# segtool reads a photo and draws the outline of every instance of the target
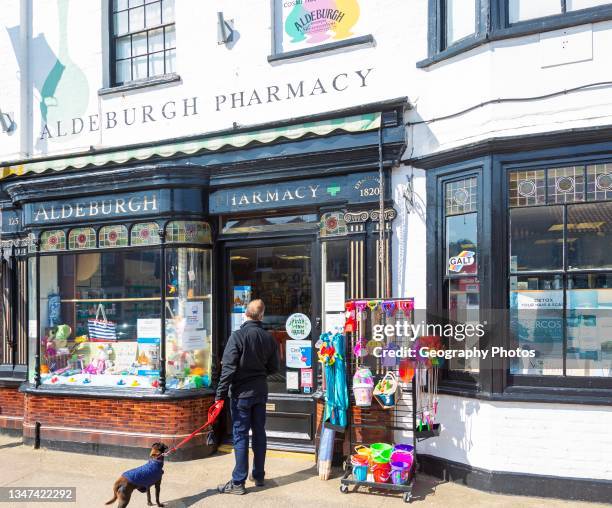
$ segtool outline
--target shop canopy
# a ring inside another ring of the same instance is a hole
[[[265,144],[272,143],[282,138],[294,140],[310,135],[324,136],[336,131],[342,131],[352,133],[371,131],[379,128],[382,115],[378,112],[284,126],[247,132],[233,133],[175,142],[163,142],[157,145],[144,147],[131,147],[100,153],[78,154],[68,157],[35,161],[0,167],[0,179],[15,175],[20,176],[32,173],[42,173],[46,171],[60,171],[71,168],[78,169],[90,166],[103,166],[110,163],[121,164],[136,161],[142,161],[157,157],[167,158],[177,155],[191,155],[205,151],[218,151],[224,148],[240,148],[255,142]]]

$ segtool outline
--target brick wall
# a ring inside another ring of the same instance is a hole
[[[211,396],[200,398],[167,401],[128,399],[109,399],[63,396],[52,396],[41,394],[26,394],[24,412],[24,438],[32,440],[35,434],[35,423],[41,424],[41,442],[85,443],[125,447],[148,448],[154,442],[161,440],[169,444],[174,444],[207,421],[207,413],[214,400]],[[199,435],[185,446],[186,449],[206,445],[206,435]]]
[[[24,398],[23,394],[19,392],[17,388],[4,387],[0,387],[0,430],[2,429],[21,430],[23,421],[24,407]]]

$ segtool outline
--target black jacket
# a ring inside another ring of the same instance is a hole
[[[222,370],[216,394],[216,400],[226,398],[229,390],[231,398],[243,398],[257,396],[267,396],[268,390],[266,377],[277,372],[279,368],[278,346],[271,334],[264,330],[260,321],[249,320],[243,323],[239,330],[234,331],[230,336],[222,358]]]

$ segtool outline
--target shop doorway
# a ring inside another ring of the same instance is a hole
[[[267,306],[263,325],[277,341],[280,354],[280,371],[268,379],[270,393],[267,408],[267,428],[268,438],[272,447],[291,449],[309,449],[314,446],[315,406],[312,395],[316,388],[316,360],[313,337],[318,334],[316,312],[315,243],[310,240],[274,240],[262,242],[233,242],[225,246],[224,252],[227,269],[225,308],[226,337],[244,321],[244,307],[251,299],[261,298]],[[286,327],[290,316],[295,326]]]

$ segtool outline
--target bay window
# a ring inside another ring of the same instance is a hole
[[[512,360],[510,368],[513,375],[612,377],[612,248],[612,164],[600,164],[509,172],[509,214],[510,236],[509,287],[511,346],[534,351],[535,357]]]
[[[67,385],[77,387],[109,387],[157,389],[164,385],[170,389],[199,388],[211,385],[212,347],[212,276],[209,226],[205,223],[174,221],[166,225],[165,246],[160,241],[160,225],[156,222],[135,224],[129,229],[123,225],[44,231],[39,238],[39,253],[30,254],[30,351],[36,350],[36,340],[40,340],[40,363],[32,362],[30,380],[35,380],[38,367],[42,385]],[[162,343],[164,339],[166,364],[162,365],[163,358]]]

